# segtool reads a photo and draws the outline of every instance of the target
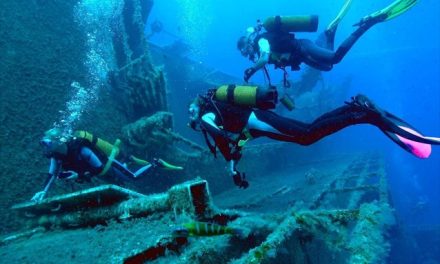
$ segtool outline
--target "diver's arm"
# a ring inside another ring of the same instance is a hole
[[[269,61],[270,49],[270,45],[267,39],[261,38],[258,42],[259,49],[260,53],[260,56],[256,63],[252,67],[256,70],[258,70],[265,66]]]
[[[44,183],[44,187],[43,191],[38,192],[33,196],[31,200],[37,202],[42,200],[48,191],[50,187],[55,179],[61,167],[61,162],[56,159],[52,157],[50,161],[50,165],[48,174],[46,179]]]
[[[202,122],[208,130],[210,133],[211,131],[209,130],[213,130],[214,133],[220,133],[221,129],[219,128],[215,122],[216,117],[214,113],[210,112],[209,112],[205,114],[204,114],[201,119]],[[208,129],[211,128],[213,129]]]
[[[50,163],[50,165],[48,175],[44,184],[44,188],[43,191],[46,192],[48,191],[51,185],[55,179],[57,175],[60,170],[61,166],[61,162],[54,158],[51,158]]]
[[[249,82],[248,81],[255,72],[262,68],[269,62],[270,50],[270,45],[267,39],[261,38],[258,42],[259,49],[260,55],[258,59],[253,66],[245,70],[244,74],[244,78],[245,82]]]
[[[226,139],[228,142],[235,143],[238,139],[240,135],[239,133],[233,133],[225,130],[218,126],[215,121],[216,120],[216,116],[213,112],[208,112],[202,116],[201,121],[203,126],[210,135],[214,138],[220,137]]]
[[[214,139],[218,148],[224,157],[226,161],[229,161],[230,165],[230,174],[233,178],[234,183],[241,188],[246,188],[250,185],[245,179],[245,175],[236,170],[236,165],[241,157],[241,147],[237,146],[237,141],[239,134],[230,133],[224,130],[217,126],[215,122],[215,114],[211,113],[207,113],[201,117],[203,126],[207,131]]]
[[[232,177],[235,185],[241,188],[245,189],[249,187],[249,182],[246,180],[245,173],[240,173],[236,168],[236,163],[239,161],[234,159],[230,161],[230,174]]]
[[[239,160],[241,156],[240,148],[237,144],[240,134],[238,133],[233,133],[225,130],[218,126],[215,121],[216,116],[213,112],[208,112],[201,117],[201,125],[206,132],[213,138],[218,148],[226,160],[226,161],[235,160]]]

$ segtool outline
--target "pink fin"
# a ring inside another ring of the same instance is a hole
[[[407,146],[411,151],[414,155],[420,158],[428,158],[430,155],[432,150],[430,144],[427,144],[414,141],[408,139],[398,135],[399,134],[395,134],[399,140]],[[420,137],[424,137],[424,136],[410,128],[401,126],[398,126],[402,129],[410,133]]]

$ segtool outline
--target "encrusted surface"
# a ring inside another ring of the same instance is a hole
[[[39,252],[36,248],[47,250],[59,240],[69,236],[70,240],[82,240],[79,244],[66,243],[58,252],[64,252],[62,256],[70,256],[69,262],[80,263],[87,253],[96,263],[116,263],[159,246],[173,248],[169,253],[154,255],[157,263],[287,263],[325,263],[331,255],[332,263],[382,263],[388,254],[389,247],[384,235],[388,227],[394,223],[393,213],[388,203],[387,196],[380,196],[381,190],[386,189],[386,180],[381,180],[384,176],[382,160],[379,156],[370,154],[363,155],[340,157],[315,162],[313,167],[307,166],[281,178],[267,178],[257,179],[262,183],[273,182],[266,185],[251,185],[259,191],[245,190],[232,190],[214,198],[224,209],[217,209],[210,201],[208,205],[211,211],[199,220],[225,224],[232,227],[241,229],[241,236],[227,236],[190,237],[180,244],[173,241],[171,234],[174,229],[188,221],[195,221],[195,211],[190,208],[195,205],[187,198],[191,196],[188,188],[174,187],[169,191],[167,210],[150,211],[146,217],[118,224],[110,221],[106,227],[88,228],[80,228],[75,231],[52,232],[40,233],[29,239],[17,239],[0,248],[0,255],[6,260],[19,259],[26,264],[30,255],[42,261],[56,261],[57,256],[38,256]],[[226,204],[242,204],[258,194],[261,196],[248,209],[255,212],[238,211],[224,208]],[[343,206],[330,194],[339,193],[350,193],[348,202]],[[379,180],[369,186],[375,187],[361,188],[371,173],[379,174]],[[293,180],[302,176],[307,185],[303,185],[301,192],[290,186],[296,184]],[[367,192],[375,191],[380,199],[373,201],[362,198]],[[355,184],[345,188],[338,182],[345,182],[356,177]],[[288,198],[294,199],[293,203],[279,202]],[[307,192],[316,194],[307,199]],[[264,209],[269,205],[272,210]],[[95,248],[99,242],[99,251]],[[14,249],[14,257],[10,252]],[[312,182],[310,178],[316,177]],[[328,163],[333,164],[333,168]]]

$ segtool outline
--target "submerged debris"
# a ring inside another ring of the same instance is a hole
[[[107,236],[112,236],[112,229],[124,228],[124,238],[107,244],[108,250],[115,252],[112,256],[101,256],[106,263],[144,263],[149,261],[183,263],[322,263],[330,257],[334,263],[379,263],[384,261],[389,251],[389,245],[384,236],[389,226],[394,225],[394,217],[386,196],[381,191],[386,189],[382,162],[377,156],[365,155],[353,159],[334,176],[325,175],[333,180],[333,184],[326,184],[317,178],[316,183],[308,188],[320,188],[321,194],[309,199],[276,213],[247,212],[235,210],[219,209],[213,204],[207,182],[198,179],[174,186],[166,192],[153,195],[142,195],[117,187],[102,187],[95,189],[47,199],[38,204],[30,203],[16,206],[16,210],[32,212],[34,216],[29,223],[33,225],[44,226],[49,231],[39,236],[52,244],[51,239],[57,233],[51,231],[54,226],[79,230],[76,232],[91,232],[87,226],[100,224],[94,230],[103,239]],[[267,193],[263,202],[279,201],[291,196],[300,195],[284,182],[280,185],[274,185],[269,190],[260,190]],[[23,251],[27,241],[12,240],[2,248],[1,255],[8,256],[4,251],[18,243]],[[340,205],[340,199],[335,199],[334,194],[345,194],[345,206]],[[235,193],[236,199],[242,200],[251,194],[244,192]],[[60,209],[54,212],[49,210],[58,204]],[[30,237],[29,243],[39,239]],[[15,254],[20,255],[21,250],[15,250]],[[129,231],[136,230],[136,226],[143,226],[137,231]],[[82,259],[79,252],[75,258]],[[372,174],[379,178],[371,179]],[[365,183],[370,188],[363,188]],[[380,199],[368,200],[372,197]],[[376,196],[371,196],[374,191]],[[335,160],[330,161],[333,165]],[[91,239],[96,239],[87,235]]]

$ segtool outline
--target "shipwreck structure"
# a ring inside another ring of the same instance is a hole
[[[65,1],[58,5],[33,1],[21,20],[13,16],[22,6],[14,0],[1,8],[17,33],[25,32],[18,37],[8,33],[0,43],[5,49],[1,82],[9,89],[0,92],[10,100],[2,102],[0,119],[11,129],[10,135],[1,135],[2,145],[14,157],[32,157],[25,169],[20,159],[1,166],[10,190],[2,201],[2,208],[9,208],[5,201],[15,201],[17,196],[27,201],[42,181],[33,177],[36,171],[40,171],[48,165],[32,158],[40,151],[32,143],[54,120],[46,113],[57,113],[67,100],[66,89],[74,80],[96,89],[99,98],[91,111],[86,111],[77,126],[109,139],[120,138],[131,153],[149,160],[155,156],[186,166],[182,176],[172,177],[163,172],[148,179],[140,179],[135,186],[124,188],[112,185],[88,186],[70,193],[67,188],[54,190],[55,195],[39,203],[23,202],[11,207],[21,218],[3,209],[2,233],[16,223],[24,230],[2,237],[0,255],[5,263],[43,263],[57,262],[84,263],[147,263],[151,261],[171,263],[329,263],[365,263],[383,262],[388,253],[386,230],[394,222],[381,156],[370,154],[343,156],[313,161],[313,165],[297,163],[294,170],[289,170],[284,175],[273,172],[267,152],[281,153],[286,144],[247,145],[241,165],[246,166],[248,175],[274,174],[267,177],[254,177],[248,190],[226,189],[231,183],[223,163],[214,161],[205,148],[177,133],[175,128],[184,126],[186,121],[175,119],[172,113],[186,108],[186,102],[169,94],[170,90],[183,89],[194,95],[205,88],[241,81],[211,67],[192,61],[185,53],[185,45],[178,41],[169,47],[160,47],[147,42],[143,33],[153,0],[123,0],[119,1],[94,1],[99,12],[95,16],[77,17],[88,12],[80,12],[89,2]],[[183,224],[194,221],[241,229],[241,236],[174,237],[172,232]],[[311,72],[301,92],[309,91],[320,79],[319,74]],[[35,32],[41,33],[31,36],[37,40],[29,50],[26,45],[29,41],[21,37]],[[30,105],[30,111],[22,111],[15,105]],[[24,133],[23,124],[29,124],[30,134]],[[39,58],[40,54],[55,54],[44,59]],[[33,19],[47,22],[31,25]],[[9,175],[23,174],[12,181]],[[60,39],[67,29],[72,34]],[[55,15],[59,9],[63,10],[62,16]],[[16,119],[9,118],[6,114],[15,114]],[[277,162],[281,163],[283,157],[279,156]],[[24,73],[18,77],[15,72]]]
[[[389,248],[386,236],[387,229],[394,224],[394,220],[382,158],[374,153],[354,156],[334,156],[325,160],[316,160],[313,166],[303,166],[295,175],[257,179],[253,192],[229,190],[213,197],[205,180],[197,179],[174,186],[166,192],[152,195],[144,195],[112,185],[108,185],[47,199],[39,203],[25,203],[16,205],[12,208],[28,219],[28,231],[4,237],[0,253],[6,262],[22,257],[30,252],[42,262],[56,261],[57,257],[45,254],[44,248],[54,244],[65,235],[71,239],[58,249],[63,257],[75,254],[68,262],[81,263],[92,255],[99,255],[101,263],[148,263],[152,261],[171,263],[365,263],[380,263],[386,260]],[[189,221],[204,222],[241,229],[241,236],[223,235],[176,237],[172,231]],[[99,240],[100,248],[92,247]],[[59,228],[66,229],[60,233]]]

